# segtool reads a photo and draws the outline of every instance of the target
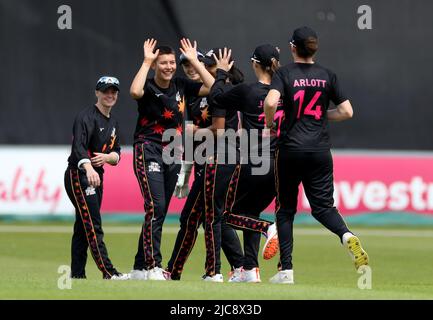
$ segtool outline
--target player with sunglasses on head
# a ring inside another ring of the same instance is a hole
[[[128,280],[128,275],[119,273],[111,263],[103,238],[104,234],[102,224],[100,211],[102,202],[104,165],[108,164],[113,166],[117,165],[120,159],[120,150],[118,124],[111,114],[111,110],[117,102],[119,89],[119,82],[117,78],[104,76],[97,81],[95,94],[97,98],[97,103],[80,112],[75,119],[73,127],[73,139],[70,157],[68,159],[68,167],[65,173],[64,182],[67,194],[75,208],[75,220],[71,251],[72,258],[71,267],[71,277],[77,279],[86,279],[85,269],[87,258],[87,251],[88,247],[98,268],[102,273],[104,279],[119,280]]]
[[[168,263],[166,270],[170,275],[171,280],[180,280],[184,265],[195,243],[198,233],[198,229],[201,223],[206,228],[204,209],[205,210],[203,180],[206,165],[195,162],[193,163],[184,162],[179,176],[175,191],[175,197],[182,198],[188,196],[180,216],[180,227],[173,250],[171,258]],[[187,101],[186,113],[188,122],[187,127],[192,127],[212,130],[212,114],[206,97],[190,98]],[[243,262],[243,254],[239,238],[235,230],[230,226],[224,223],[221,226],[221,247],[231,267],[231,271],[241,267]],[[184,72],[190,80],[202,82],[196,71],[187,58],[182,54],[179,60]],[[208,58],[198,51],[198,59],[211,71],[210,65],[214,65],[215,61]],[[194,166],[194,179],[190,193],[188,182],[193,164]],[[220,280],[220,277],[207,277],[206,280]],[[193,154],[200,143],[193,143]],[[188,134],[185,139],[192,139]]]
[[[238,229],[243,230],[244,238],[244,248],[245,254],[243,268],[235,270],[232,282],[261,282],[258,261],[258,253],[260,242],[260,234],[266,235],[267,239],[263,253],[265,260],[275,256],[278,251],[278,239],[275,224],[259,218],[260,214],[270,205],[276,196],[274,170],[274,153],[276,145],[277,135],[272,136],[269,140],[262,138],[265,125],[264,120],[263,103],[269,90],[272,76],[279,66],[279,52],[275,46],[266,44],[257,47],[251,58],[252,66],[258,81],[250,84],[243,83],[228,89],[226,82],[228,75],[223,69],[217,69],[217,76],[210,93],[210,99],[218,106],[225,109],[233,109],[241,112],[242,127],[246,132],[249,143],[248,153],[241,152],[243,159],[240,170],[234,178],[230,194],[231,203],[224,213],[224,220],[229,224]],[[267,172],[254,173],[260,166],[264,166],[266,161]],[[282,117],[282,110],[278,110],[276,121]],[[220,65],[228,64],[229,60],[222,59]],[[256,135],[256,140],[251,136]]]

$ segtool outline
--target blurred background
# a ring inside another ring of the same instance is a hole
[[[190,0],[106,1],[0,0],[0,59],[1,67],[0,88],[0,219],[73,219],[73,209],[63,189],[63,176],[69,151],[74,117],[79,111],[95,102],[94,85],[101,75],[115,75],[121,82],[120,98],[112,113],[119,120],[124,154],[120,166],[107,169],[103,210],[108,219],[143,219],[142,199],[132,169],[131,144],[137,116],[136,104],[129,96],[129,86],[143,59],[143,41],[153,36],[161,44],[171,45],[179,54],[179,38],[186,37],[196,40],[203,50],[219,46],[232,47],[236,63],[245,74],[247,81],[254,81],[249,59],[256,45],[269,43],[281,48],[281,64],[290,62],[288,38],[296,27],[308,25],[318,32],[320,46],[316,61],[336,72],[354,107],[355,115],[351,121],[330,125],[335,158],[335,196],[338,207],[351,223],[433,225],[433,105],[433,56],[431,52],[433,48],[433,2],[426,0],[377,1],[286,0],[232,0],[206,1]],[[57,13],[61,4],[71,7],[72,29],[59,29],[58,23],[64,12]],[[368,5],[371,10],[371,29],[360,29],[360,20],[365,22],[364,12],[357,12],[362,5]],[[170,207],[171,221],[176,221],[184,200],[173,199]],[[300,212],[308,212],[308,203],[301,197]],[[310,223],[310,216],[306,214],[298,216],[300,222]],[[266,213],[273,219],[271,206]]]

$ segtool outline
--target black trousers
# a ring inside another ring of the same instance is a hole
[[[180,217],[180,227],[173,250],[171,258],[168,264],[167,271],[171,272],[171,278],[174,280],[179,280],[188,257],[191,252],[196,240],[199,226],[203,223],[205,231],[206,259],[205,265],[206,275],[213,275],[219,273],[221,268],[220,253],[222,247],[232,269],[237,268],[242,266],[243,260],[243,254],[239,238],[235,230],[227,224],[223,223],[221,217],[226,205],[225,201],[229,184],[236,166],[234,165],[216,165],[208,164],[201,166],[196,164],[194,168],[195,173],[194,181]]]
[[[137,270],[146,269],[151,269],[155,267],[162,267],[162,257],[160,248],[161,244],[162,229],[172,195],[174,191],[181,165],[179,164],[164,164],[162,158],[162,147],[153,143],[138,143],[134,145],[134,171],[137,178],[144,201],[145,218],[138,241],[138,247],[134,263],[133,269]]]
[[[277,151],[276,156],[276,183],[278,206],[276,209],[276,217],[280,248],[281,260],[283,270],[292,269],[293,233],[293,221],[297,210],[298,192],[299,184],[302,182],[305,192],[311,207],[311,212],[314,218],[332,232],[341,238],[344,233],[350,232],[342,217],[334,206],[333,191],[334,193],[333,180],[333,165],[332,156],[330,151],[317,152],[293,152],[284,147],[280,147]]]
[[[252,171],[255,165],[249,164],[242,164],[239,169],[233,177],[231,193],[228,195],[229,201],[229,205],[224,214],[224,219],[226,223],[239,230],[243,230],[244,240],[244,261],[243,263],[244,269],[249,270],[259,266],[258,261],[258,253],[260,245],[261,234],[267,234],[268,227],[273,223],[259,218],[260,214],[270,205],[276,196],[275,186],[274,159],[272,158],[270,162],[270,169],[266,175],[252,175]]]
[[[112,275],[117,273],[108,256],[106,246],[103,240],[104,235],[102,225],[100,210],[103,195],[102,176],[101,177],[101,186],[96,188],[90,187],[85,173],[76,169],[68,168],[65,173],[64,180],[65,188],[68,196],[75,208],[76,217],[74,225],[74,230],[72,238],[71,253],[71,277],[78,278],[86,278],[85,268],[87,259],[87,250],[89,247],[92,256],[98,268],[102,273],[104,278],[111,278]]]

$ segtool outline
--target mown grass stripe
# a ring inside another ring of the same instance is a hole
[[[372,230],[366,229],[356,229],[356,233],[361,236],[364,235],[368,236],[387,237],[408,237],[429,238],[433,238],[433,230],[418,230],[414,229],[410,230],[390,229],[376,229]],[[0,225],[0,233],[72,233],[72,226],[57,226],[47,225],[31,226],[9,225]],[[104,233],[121,234],[139,234],[141,226],[137,225],[138,226],[108,226],[104,227]],[[294,232],[299,235],[310,235],[327,236],[332,234],[329,231],[323,228],[309,228],[295,227]],[[178,227],[170,226],[163,227],[163,232],[169,234],[174,234],[178,232]],[[203,233],[203,229],[199,229],[199,233]]]

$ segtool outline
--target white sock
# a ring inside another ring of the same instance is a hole
[[[353,233],[348,232],[344,233],[342,237],[343,243],[347,243],[347,240],[351,237],[355,235],[351,234]]]

